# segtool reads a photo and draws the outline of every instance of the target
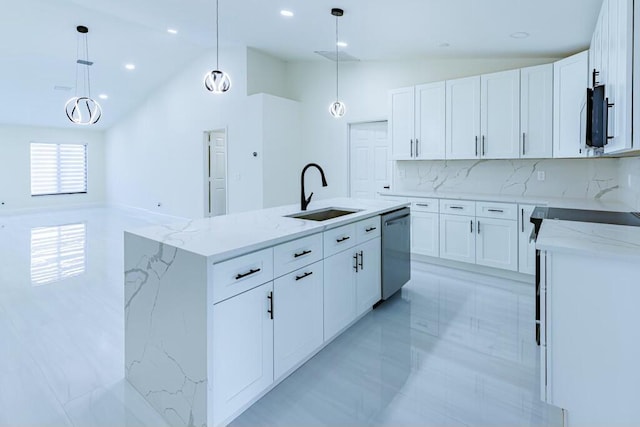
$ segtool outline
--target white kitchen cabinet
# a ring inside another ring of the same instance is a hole
[[[481,75],[481,130],[480,153],[482,158],[494,159],[519,158],[520,136],[520,69]]]
[[[359,316],[372,308],[374,304],[381,300],[381,239],[378,237],[362,244],[357,247],[356,252],[359,258],[358,263],[358,271],[356,275],[356,316]]]
[[[481,95],[481,80],[478,76],[464,78],[446,81],[446,159],[473,159],[479,156],[480,121]]]
[[[521,90],[520,123],[521,129],[520,158],[551,158],[553,153],[553,64],[545,64],[521,69]]]
[[[417,254],[435,257],[439,257],[439,200],[427,198],[413,198],[411,206],[411,252]]]
[[[328,341],[353,321],[356,317],[356,295],[355,290],[357,257],[355,250],[346,250],[324,259],[324,316],[324,340]]]
[[[389,126],[394,160],[429,159],[445,159],[445,82],[440,82],[389,91],[389,115],[390,119]]]
[[[278,379],[296,366],[323,343],[323,262],[320,261],[289,274],[274,281],[274,300],[273,304],[274,320],[274,378]]]
[[[554,93],[553,154],[554,158],[586,157],[585,147],[586,117],[586,90],[589,85],[588,58],[588,50],[554,63]]]
[[[415,128],[414,124],[415,118],[415,87],[410,87],[397,89],[389,92],[389,135],[392,145],[392,156],[394,160],[411,160],[414,156],[414,142]]]
[[[518,271],[518,242],[517,221],[492,218],[476,218],[476,263],[480,265],[514,271]]]
[[[421,85],[415,87],[415,139],[414,158],[419,159],[445,159],[446,99],[446,83],[443,81],[439,82]]]
[[[439,219],[440,233],[440,257],[443,258],[462,262],[475,263],[476,259],[475,228],[475,217],[471,216],[461,215],[441,214]]]
[[[218,303],[214,307],[212,318],[213,335],[208,357],[212,360],[212,376],[215,380],[215,387],[212,387],[213,403],[216,410],[213,416],[215,425],[218,425],[239,410],[273,383],[274,379],[273,370],[273,322],[270,311],[273,294],[273,283],[269,282],[262,285]]]
[[[519,243],[518,260],[518,272],[526,274],[535,274],[535,242],[530,241],[530,236],[534,226],[530,221],[530,217],[536,206],[534,205],[529,205],[521,204],[518,206],[519,210],[519,224],[518,229],[519,235],[518,239]]]

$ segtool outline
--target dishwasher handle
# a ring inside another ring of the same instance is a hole
[[[410,216],[409,212],[408,214],[403,215],[392,219],[387,221],[385,221],[384,225],[387,226],[391,226],[402,222],[406,222],[404,220]]]

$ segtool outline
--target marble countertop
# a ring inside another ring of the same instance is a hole
[[[164,243],[209,258],[213,263],[308,235],[317,233],[356,221],[408,206],[408,203],[382,200],[363,200],[347,198],[335,198],[324,200],[312,201],[307,210],[310,211],[330,207],[360,210],[356,213],[320,222],[291,218],[284,216],[300,212],[300,205],[292,205],[215,217],[181,221],[165,225],[159,225],[125,231],[128,233]]]
[[[536,242],[536,248],[542,250],[578,253],[596,257],[609,256],[628,258],[636,261],[640,259],[640,227],[556,220],[549,220],[545,219],[542,223]]]
[[[437,193],[406,191],[391,191],[389,192],[379,193],[382,197],[387,196],[413,198],[428,198],[447,199],[468,200],[527,204],[563,208],[585,209],[598,210],[623,211],[627,212],[633,210],[630,206],[622,202],[597,199],[571,198],[538,197],[524,196],[518,196],[464,193]]]

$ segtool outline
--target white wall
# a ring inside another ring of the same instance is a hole
[[[419,191],[442,193],[452,192],[491,195],[593,199],[624,201],[624,190],[619,184],[618,159],[599,158],[595,159],[500,160],[415,161],[398,162],[395,179],[396,183],[395,190]],[[545,181],[538,181],[538,172],[544,172]]]
[[[281,97],[286,97],[288,93],[287,82],[287,69],[284,61],[252,48],[247,48],[247,95],[251,95],[265,93]]]
[[[494,58],[482,59],[443,59],[412,61],[380,62],[357,62],[340,64],[340,98],[346,103],[347,113],[342,119],[333,119],[328,112],[328,107],[335,99],[335,63],[329,61],[292,63],[287,65],[289,89],[288,97],[302,102],[302,127],[304,134],[305,160],[318,162],[325,170],[330,187],[317,192],[315,197],[325,197],[344,196],[348,195],[348,123],[385,119],[387,115],[387,93],[390,89],[430,82],[553,62],[553,58],[520,58],[516,59]]]
[[[202,217],[205,212],[205,172],[203,131],[227,128],[229,213],[261,208],[262,174],[257,165],[260,160],[252,156],[252,151],[259,151],[260,144],[251,133],[254,124],[247,110],[246,82],[247,56],[245,47],[221,50],[220,67],[232,77],[232,89],[224,94],[214,95],[205,90],[203,83],[203,75],[215,66],[215,51],[210,53],[190,64],[186,64],[183,70],[163,87],[159,87],[139,108],[106,133],[107,153],[108,201],[113,204],[131,206],[172,215],[188,217]]]
[[[85,129],[61,129],[0,125],[0,214],[16,213],[28,210],[58,208],[103,204],[105,200],[105,166],[104,161],[105,153],[103,132],[89,131]],[[88,181],[88,192],[84,194],[41,196],[32,197],[30,185],[30,142],[79,143],[87,143]]]

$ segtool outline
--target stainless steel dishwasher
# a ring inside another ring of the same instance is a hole
[[[382,215],[382,235],[381,239],[382,249],[382,299],[386,300],[394,294],[411,279],[410,251],[410,208],[403,208],[398,210]]]

